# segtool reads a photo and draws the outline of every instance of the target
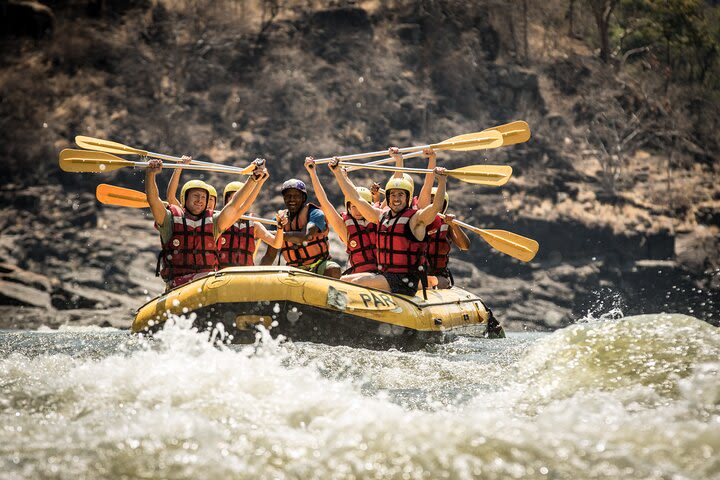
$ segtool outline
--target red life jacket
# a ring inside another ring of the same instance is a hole
[[[428,275],[433,275],[437,272],[441,272],[447,268],[449,257],[449,253],[451,249],[451,241],[449,235],[449,225],[438,215],[432,223],[427,228],[426,239],[428,246],[427,258],[429,265]]]
[[[314,238],[299,245],[286,242],[283,243],[282,254],[287,264],[296,267],[307,266],[323,260],[329,259],[328,227],[326,226],[325,230],[317,233]],[[321,208],[311,203],[307,203],[289,223],[285,228],[285,231],[305,231],[311,209],[318,209]]]
[[[378,268],[376,256],[377,225],[364,219],[358,220],[348,213],[344,213],[341,215],[347,229],[347,252],[349,256],[350,269],[345,273],[376,272]]]
[[[253,256],[255,251],[254,225],[251,221],[243,220],[234,224],[223,233],[218,240],[219,269],[232,266],[254,266]]]
[[[166,243],[162,243],[162,249],[159,255],[156,275],[160,275],[165,281],[173,283],[172,287],[176,286],[174,279],[181,277],[188,277],[188,282],[194,274],[217,271],[218,260],[213,228],[213,214],[212,210],[206,210],[198,221],[189,219],[185,210],[175,205],[169,205],[168,208],[172,214],[172,235]]]
[[[410,218],[418,211],[413,208],[407,208],[393,218],[390,211],[383,214],[378,224],[377,243],[377,253],[378,269],[385,273],[399,273],[416,272],[420,270],[420,266],[426,264],[425,254],[427,243],[416,239],[409,225]]]

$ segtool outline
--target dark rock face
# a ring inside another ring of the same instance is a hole
[[[52,32],[54,25],[55,17],[52,10],[47,6],[35,1],[25,0],[8,0],[0,4],[0,34],[9,34],[19,36],[29,36],[38,39]]]
[[[350,55],[362,51],[362,45],[372,41],[373,29],[366,11],[360,8],[346,7],[315,12],[310,18],[307,24],[307,35],[310,47],[315,54],[330,63],[336,63],[343,60],[347,60]]]

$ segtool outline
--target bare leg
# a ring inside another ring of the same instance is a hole
[[[449,279],[447,277],[439,276],[437,278],[437,288],[440,289],[447,289],[451,288]]]
[[[341,272],[342,274],[340,267],[327,267],[323,275],[327,277],[338,279],[342,278],[341,277]]]
[[[346,281],[359,285],[378,289],[387,291],[391,290],[386,278],[382,275],[371,273],[360,273],[358,274],[348,275]]]

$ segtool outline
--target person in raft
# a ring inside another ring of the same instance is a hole
[[[344,280],[357,284],[406,295],[415,295],[422,279],[425,288],[427,262],[425,256],[427,245],[425,239],[427,226],[434,220],[441,208],[445,191],[447,176],[444,168],[436,167],[434,172],[438,177],[438,194],[432,204],[419,210],[411,205],[414,191],[414,184],[406,178],[390,178],[385,187],[386,200],[389,209],[384,211],[363,200],[346,177],[340,171],[336,176],[348,200],[357,207],[365,218],[377,224],[377,257],[379,273],[359,273],[346,276]],[[338,169],[339,162],[337,158],[328,164],[333,171]]]
[[[428,250],[427,252],[429,285],[439,289],[444,289],[452,287],[454,283],[453,275],[448,268],[449,254],[453,243],[462,251],[468,250],[470,246],[470,240],[461,228],[454,221],[456,216],[446,213],[449,203],[449,194],[445,192],[442,210],[443,216],[437,215],[434,221],[428,226],[427,233]],[[438,190],[435,186],[431,192],[431,199],[433,202]]]
[[[181,202],[177,199],[176,195],[182,170],[183,169],[175,169],[168,184],[166,192],[166,198],[168,203],[182,207]],[[217,191],[212,185],[208,184],[209,190],[208,210],[214,211],[217,203]],[[192,161],[192,157],[183,154],[181,163],[188,164]]]
[[[328,223],[340,238],[347,248],[349,267],[342,275],[368,272],[377,273],[376,244],[376,238],[377,224],[365,219],[355,205],[346,198],[345,203],[346,211],[340,214],[329,201],[323,187],[318,179],[314,157],[306,157],[305,166],[310,176],[317,199]],[[374,203],[370,190],[364,187],[353,187],[358,194],[365,202]]]
[[[219,268],[234,266],[254,266],[254,257],[257,241],[263,241],[268,245],[277,249],[282,247],[284,236],[283,228],[288,222],[287,215],[279,211],[275,218],[280,227],[275,234],[269,232],[263,224],[249,220],[239,220],[222,233],[217,240]],[[224,205],[229,205],[233,197],[245,186],[243,182],[235,181],[226,185],[223,194]],[[254,202],[262,186],[262,182],[257,182],[245,203],[248,209]]]
[[[220,212],[214,212],[208,208],[210,190],[205,182],[198,180],[192,180],[184,184],[181,193],[182,208],[171,204],[166,207],[160,199],[155,177],[162,170],[162,160],[151,160],[147,168],[145,181],[147,198],[156,226],[159,230],[162,249],[159,255],[157,272],[166,283],[167,290],[183,285],[204,274],[217,270],[218,260],[215,239],[235,222],[244,212],[244,202],[250,194],[256,182],[264,182],[267,177],[267,171],[262,163],[257,162],[250,180]]]
[[[283,183],[281,190],[289,222],[284,228],[284,241],[281,251],[287,265],[329,277],[336,278],[341,277],[341,267],[331,259],[329,252],[328,232],[329,230],[325,216],[321,208],[309,202],[305,184],[299,179],[290,179]],[[268,246],[267,251],[261,262],[262,265],[272,265],[277,255],[277,249]]]

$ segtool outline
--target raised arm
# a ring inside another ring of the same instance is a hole
[[[278,228],[275,234],[271,232],[262,224],[258,222],[255,223],[255,238],[262,241],[268,245],[268,249],[272,248],[276,250],[282,247],[284,239],[284,232],[283,228],[288,222],[287,215],[283,212],[279,212],[276,215],[276,219],[278,223]],[[271,264],[274,259],[274,255],[273,258],[270,262]]]
[[[418,224],[428,225],[433,222],[438,213],[442,210],[446,188],[447,175],[445,169],[441,167],[435,167],[435,174],[438,178],[438,189],[436,192],[433,202],[425,208],[419,210],[411,219],[411,228],[415,229]]]
[[[178,206],[182,206],[181,202],[177,198],[177,191],[179,184],[180,177],[183,169],[175,169],[172,175],[166,191],[166,198],[168,203]],[[189,164],[192,160],[192,156],[182,155],[182,162],[185,164]]]
[[[461,251],[465,251],[469,249],[470,245],[470,240],[461,227],[454,223],[455,215],[447,214],[445,217],[445,223],[447,223],[449,227],[449,235],[452,241]]]
[[[425,180],[419,195],[417,208],[420,209],[424,208],[431,203],[431,193],[435,178],[434,170],[436,166],[436,154],[432,148],[427,148],[423,150],[423,156],[428,159],[428,164],[427,169],[434,171],[425,175]]]
[[[256,161],[256,167],[250,178],[238,192],[234,195],[229,203],[223,207],[217,219],[219,232],[223,232],[238,220],[240,216],[246,212],[250,205],[246,206],[246,201],[255,187],[256,182],[264,182],[267,178],[267,172],[262,163]]]
[[[273,264],[276,258],[280,248],[275,248],[268,244],[266,252],[259,264],[263,266],[268,266]]]
[[[270,175],[266,173],[265,177],[260,182],[256,182],[247,199],[242,203],[241,209],[245,212],[249,210],[252,206],[257,197],[265,182]]]
[[[316,197],[318,200],[328,223],[338,235],[343,243],[347,243],[347,228],[341,216],[330,202],[317,176],[316,166],[313,157],[310,156],[305,158],[305,167],[309,174]]]
[[[145,187],[147,199],[155,222],[158,226],[162,226],[166,217],[167,211],[163,203],[160,198],[155,176],[162,170],[162,160],[152,159],[146,169]]]
[[[365,219],[374,223],[378,223],[383,211],[370,204],[359,196],[355,186],[348,177],[346,171],[339,167],[339,160],[336,156],[328,165],[335,177],[344,195],[352,204],[356,206]]]
[[[395,166],[400,168],[404,167],[404,162],[402,154],[399,151],[399,147],[390,147],[388,151],[391,158],[395,159]],[[398,171],[393,174],[393,178],[402,178],[404,173]]]

